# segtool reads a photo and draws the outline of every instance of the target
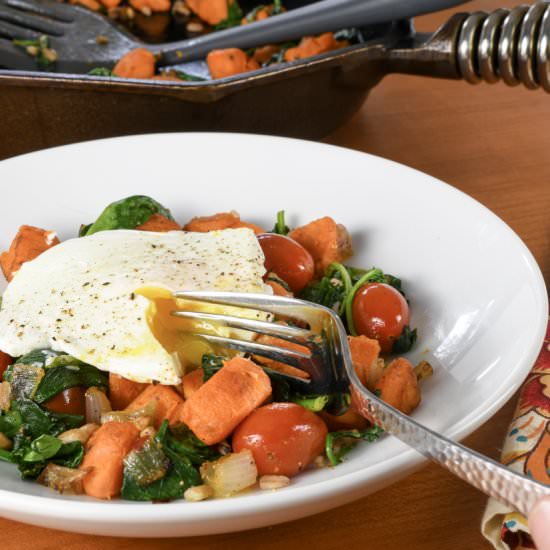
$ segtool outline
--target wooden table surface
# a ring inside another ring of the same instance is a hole
[[[520,236],[536,257],[548,285],[550,281],[550,95],[497,85],[471,86],[465,83],[404,76],[389,76],[376,88],[363,108],[346,126],[327,138],[327,142],[379,155],[414,167],[453,185],[479,200],[508,223]],[[436,466],[428,465],[414,475],[372,496],[329,512],[287,524],[241,533],[189,539],[146,540],[105,538],[52,531],[0,519],[1,549],[51,549],[62,550],[161,549],[192,548],[198,550],[253,549],[261,547],[265,550],[284,547],[288,550],[310,548],[316,550],[374,548],[381,550],[407,549],[412,550],[469,550],[491,548],[480,536],[479,526],[485,500],[481,494]],[[466,440],[466,444],[496,458],[514,407],[514,398],[494,417]],[[480,0],[469,3],[468,9],[490,10],[500,6],[512,6],[520,3],[501,0]],[[433,30],[450,12],[423,17],[416,23],[420,30]]]

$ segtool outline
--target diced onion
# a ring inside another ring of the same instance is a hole
[[[252,454],[249,449],[245,449],[238,453],[232,453],[212,462],[206,462],[201,466],[200,470],[203,481],[212,488],[215,497],[227,497],[239,492],[255,484],[258,476],[258,471]]]
[[[201,485],[188,488],[184,493],[184,499],[191,502],[197,502],[209,498],[213,496],[213,492],[212,488],[208,485]]]
[[[85,401],[86,423],[100,424],[102,415],[104,413],[112,410],[112,408],[109,400],[103,391],[96,387],[89,387],[85,393]]]
[[[80,442],[84,445],[91,436],[99,427],[96,423],[89,423],[77,428],[68,430],[60,434],[58,437],[63,443],[70,443],[76,441]]]
[[[141,408],[134,411],[108,411],[102,414],[100,420],[101,424],[109,422],[134,422],[140,431],[148,425],[150,425],[155,415],[156,407],[156,402],[152,399],[148,404]]]
[[[75,469],[64,467],[51,463],[49,463],[39,476],[37,481],[42,484],[61,493],[66,493],[81,494],[84,492],[82,482],[83,478],[89,473],[90,469]]]
[[[9,382],[5,381],[0,383],[0,411],[6,411],[10,409],[11,393],[11,386]]]
[[[33,399],[37,389],[45,374],[44,368],[39,368],[29,365],[16,363],[13,367],[11,386],[12,395],[15,399],[26,398]]]

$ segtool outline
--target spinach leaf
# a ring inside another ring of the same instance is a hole
[[[155,445],[157,445],[155,452],[160,448],[167,461],[166,472],[161,478],[149,483],[140,483],[139,478],[132,469],[125,464],[121,494],[123,498],[130,500],[145,501],[166,501],[181,498],[187,488],[201,484],[201,478],[197,468],[193,464],[190,458],[183,451],[182,447],[174,444],[174,437],[166,421],[164,421],[154,439]],[[143,448],[142,452],[150,452],[152,450]]]
[[[89,224],[81,224],[80,229],[79,227],[78,237],[84,237],[92,226],[93,224],[91,223]]]
[[[153,214],[160,214],[172,220],[174,220],[169,210],[150,197],[137,195],[114,202],[107,206],[97,219],[85,232],[81,229],[80,234],[83,236],[91,235],[100,231],[119,229],[133,229],[147,221]]]
[[[23,478],[29,478],[33,479],[39,476],[46,464],[43,460],[31,461],[25,461],[24,457],[28,455],[31,451],[31,447],[33,439],[29,436],[20,432],[12,439],[13,445],[11,453],[13,462],[17,464],[20,473]]]
[[[22,420],[21,424],[24,434],[34,439],[43,434],[52,432],[55,423],[49,414],[33,401],[28,399],[20,399],[11,403],[11,410],[18,412]],[[56,435],[62,431],[52,434]]]
[[[23,419],[19,411],[12,408],[0,415],[0,433],[2,433],[9,438],[13,438],[20,428],[23,423]]]
[[[76,441],[65,444],[56,437],[46,434],[40,436],[34,440],[23,434],[17,434],[14,440],[14,444],[11,458],[18,466],[21,475],[25,478],[37,478],[49,462],[68,467],[74,468],[79,466],[82,460],[84,453],[84,448],[81,442]]]
[[[61,355],[64,355],[60,352],[54,351],[50,349],[39,349],[31,352],[18,358],[14,364],[23,364],[38,367],[44,368],[50,365],[51,362]]]
[[[0,461],[11,462],[9,463],[14,463],[14,458],[11,452],[4,449],[0,449]]]
[[[341,264],[337,263],[333,263],[327,269],[324,276],[319,280],[306,287],[299,296],[300,298],[335,310],[340,313],[346,297],[352,286],[352,282],[347,268]]]
[[[291,398],[292,402],[296,403],[309,410],[313,412],[318,412],[324,409],[324,408],[328,403],[330,399],[330,395],[322,395],[304,396],[296,395]]]
[[[363,440],[368,442],[372,442],[376,440],[383,434],[383,430],[377,426],[372,426],[363,431],[355,430],[330,432],[327,435],[325,443],[325,451],[331,465],[335,466],[342,462],[343,457],[354,448],[359,440]]]
[[[288,49],[298,46],[299,41],[290,41],[279,45],[279,50],[273,54],[270,60],[263,64],[263,66],[271,66],[269,65],[280,63],[285,61],[285,55]]]
[[[84,456],[84,447],[82,443],[78,441],[73,441],[68,443],[64,443],[60,449],[51,461],[58,465],[70,468],[75,468],[80,465]]]
[[[93,76],[110,77],[115,76],[110,69],[109,69],[105,67],[97,67],[92,69],[86,74]]]
[[[195,82],[201,82],[206,80],[205,78],[190,74],[185,72],[181,70],[175,70],[175,75],[180,79],[184,81]]]
[[[43,434],[31,442],[28,451],[23,455],[22,460],[25,462],[37,462],[44,461],[54,456],[61,448],[63,444],[61,440],[56,437],[47,434]]]
[[[217,372],[223,367],[224,362],[226,359],[225,357],[214,354],[203,354],[201,361],[201,366],[203,370],[203,382],[206,382],[208,380]]]
[[[38,403],[42,403],[66,389],[77,386],[90,387],[94,386],[108,388],[108,378],[106,374],[94,367],[76,360],[70,356],[63,356],[58,358],[61,361],[63,357],[70,361],[68,365],[52,366],[46,370],[46,373],[34,395],[34,400]]]
[[[273,8],[271,13],[272,17],[273,15],[277,15],[283,12],[284,11],[284,7],[282,3],[282,0],[274,0],[273,3]]]
[[[78,427],[84,423],[84,417],[77,415],[70,415],[54,413],[43,409],[35,402],[25,397],[12,402],[9,411],[3,413],[0,417],[0,431],[12,439],[13,447],[9,454],[4,453],[0,459],[8,460],[17,464],[23,478],[36,478],[49,461],[69,467],[75,467],[79,465],[85,452],[81,443],[75,442],[65,444],[55,436],[68,429]]]
[[[303,290],[299,296],[301,299],[315,303],[333,309],[338,309],[345,297],[346,293],[341,281],[335,278],[331,279],[324,276],[322,279],[310,285]]]
[[[243,13],[241,8],[237,0],[233,0],[232,4],[229,0],[227,0],[227,4],[228,14],[227,18],[215,25],[214,28],[216,30],[221,30],[230,28],[236,26],[240,25],[243,17]]]
[[[31,400],[27,399],[20,399],[11,403],[10,412],[19,414],[21,421],[20,427],[23,429],[24,433],[34,439],[45,433],[56,436],[64,431],[81,426],[84,422],[84,417],[80,415],[76,415],[56,413],[42,409],[38,404]]]
[[[349,393],[338,392],[333,394],[310,395],[290,394],[289,399],[288,400],[298,404],[313,412],[318,412],[323,410],[334,416],[339,416],[345,413],[349,408],[351,401]]]
[[[262,367],[270,379],[272,390],[272,398],[274,402],[286,402],[290,401],[294,392],[292,388],[293,379],[288,377],[283,374],[273,370]]]
[[[60,413],[48,412],[53,424],[55,430],[60,429],[59,433],[71,429],[78,428],[84,424],[84,416],[80,415]]]
[[[408,324],[403,329],[403,330],[400,336],[394,342],[392,348],[392,353],[398,354],[402,354],[408,352],[413,346],[417,339],[417,328],[411,330]]]
[[[205,444],[194,435],[190,429],[183,425],[172,428],[166,440],[166,444],[174,451],[181,455],[188,457],[192,464],[199,466],[205,461],[209,461],[216,460],[220,455],[214,448]]]

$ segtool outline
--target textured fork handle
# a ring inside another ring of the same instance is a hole
[[[446,468],[454,474],[486,494],[515,509],[526,516],[541,497],[550,497],[550,487],[529,479],[478,453],[448,439],[425,427],[385,404],[361,386],[353,370],[345,366],[353,385],[352,395],[359,412],[370,420],[432,460]]]

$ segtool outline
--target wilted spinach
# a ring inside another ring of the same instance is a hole
[[[133,229],[146,222],[153,214],[160,214],[172,220],[174,220],[169,210],[153,199],[147,196],[135,195],[112,203],[106,207],[95,222],[88,226],[81,227],[79,234],[81,236],[86,236],[91,235],[100,231],[119,229]]]
[[[241,8],[237,0],[233,0],[233,2],[227,1],[227,6],[228,14],[227,18],[215,25],[214,28],[216,30],[221,30],[226,29],[240,25],[243,17],[243,13]]]
[[[108,378],[106,374],[95,367],[84,363],[74,359],[69,356],[63,356],[72,359],[71,363],[67,365],[52,366],[46,369],[46,373],[34,395],[34,400],[38,403],[42,403],[66,389],[77,386],[87,387],[108,387]]]
[[[369,442],[375,441],[383,434],[383,430],[377,426],[373,426],[361,431],[357,430],[339,431],[328,433],[325,442],[325,451],[331,465],[335,466],[342,462],[344,456],[355,447],[359,440],[363,440]]]
[[[123,483],[121,494],[123,498],[130,500],[145,501],[166,501],[181,498],[188,488],[202,483],[199,472],[193,461],[199,460],[197,453],[200,447],[190,443],[190,437],[180,442],[168,426],[168,422],[164,421],[160,428],[151,445],[146,445],[139,451],[132,451],[139,453],[154,453],[156,457],[144,457],[139,460],[125,460]],[[151,482],[144,478],[142,468],[136,470],[136,463],[142,465],[148,462],[156,464],[157,472],[162,468],[164,472],[163,476]],[[210,449],[207,456],[216,456]],[[201,443],[204,448],[209,449]]]
[[[82,444],[78,442],[63,443],[56,437],[61,433],[69,429],[78,427],[84,423],[84,417],[77,415],[70,415],[54,413],[43,409],[33,401],[29,399],[22,398],[11,403],[10,410],[0,415],[0,431],[12,439],[13,447],[11,451],[3,453],[2,459],[16,463],[22,476],[26,478],[34,478],[38,476],[49,461],[68,467],[75,467],[79,465],[82,459],[84,451]]]

